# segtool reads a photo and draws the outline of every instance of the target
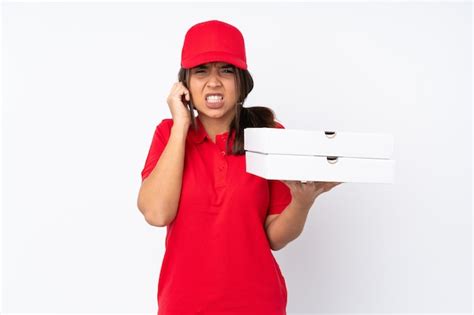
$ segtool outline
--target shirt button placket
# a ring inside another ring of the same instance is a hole
[[[224,139],[218,136],[216,140],[216,144],[217,144],[220,151],[220,157],[218,158],[219,164],[218,163],[217,182],[218,186],[225,186],[226,182],[227,172],[227,161],[225,155],[225,150],[221,147],[225,145],[224,143]]]

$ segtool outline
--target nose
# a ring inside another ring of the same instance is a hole
[[[222,85],[222,84],[218,77],[218,71],[211,71],[207,85],[210,87],[217,87]]]

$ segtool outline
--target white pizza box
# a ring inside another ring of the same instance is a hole
[[[394,141],[393,136],[389,134],[377,133],[367,133],[324,131],[308,130],[273,128],[244,128],[244,150],[263,153],[276,154],[288,154],[305,155],[328,156],[389,159],[393,153]]]
[[[271,180],[288,180],[311,181],[339,182],[380,183],[394,183],[394,177],[395,161],[390,159],[348,158],[350,157],[330,157],[303,155],[275,154],[269,154],[247,151],[246,154],[246,172]]]
[[[246,152],[246,172],[268,179],[287,180],[341,182],[388,183],[394,183],[395,160],[389,159],[393,153],[394,140],[392,135],[386,134],[304,130],[274,128],[245,128],[244,133],[244,148]]]

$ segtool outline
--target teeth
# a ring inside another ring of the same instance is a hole
[[[218,102],[222,100],[223,99],[222,96],[214,95],[210,95],[212,96],[208,96],[206,99],[206,100],[214,102]]]

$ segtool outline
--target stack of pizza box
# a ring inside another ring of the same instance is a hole
[[[308,130],[273,128],[245,128],[244,133],[244,146],[246,158],[246,171],[266,179],[331,182],[387,183],[394,183],[395,160],[391,159],[394,147],[394,140],[392,135],[379,133],[364,133]]]

